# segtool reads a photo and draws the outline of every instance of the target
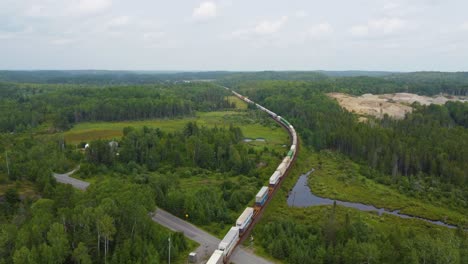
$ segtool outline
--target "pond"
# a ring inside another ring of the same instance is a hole
[[[293,188],[290,192],[288,197],[287,202],[290,207],[305,207],[321,205],[331,205],[336,201],[331,199],[325,198],[320,197],[313,194],[307,183],[309,175],[314,172],[314,168],[308,172],[300,176],[297,182]],[[456,228],[456,226],[445,223],[441,221],[436,221],[418,217],[402,214],[397,210],[392,211],[387,209],[381,208],[377,208],[373,206],[360,203],[356,203],[336,200],[337,205],[339,205],[364,211],[375,211],[380,215],[385,214],[389,214],[397,216],[403,218],[414,218],[418,219],[434,224],[451,228]]]
[[[246,142],[250,142],[254,141],[261,142],[265,142],[267,141],[263,138],[258,138],[254,139],[250,138],[244,138],[243,141]]]

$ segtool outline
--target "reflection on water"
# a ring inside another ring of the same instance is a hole
[[[315,171],[313,168],[312,170],[300,176],[296,184],[290,192],[287,201],[288,205],[292,207],[305,207],[319,205],[332,205],[335,200],[324,198],[319,197],[313,194],[311,190],[307,184],[308,176]],[[440,221],[435,221],[422,218],[418,217],[411,216],[399,213],[399,210],[392,211],[382,208],[377,208],[371,205],[350,202],[340,201],[336,200],[336,204],[341,205],[347,207],[354,208],[363,211],[373,211],[378,212],[379,215],[385,214],[389,214],[397,216],[403,218],[414,218],[429,222],[433,224],[439,225],[451,228],[456,228],[456,226],[451,225],[444,223]]]
[[[265,142],[267,141],[263,138],[258,138],[254,139],[248,138],[244,138],[243,141],[246,142],[250,142],[254,141],[261,142]]]

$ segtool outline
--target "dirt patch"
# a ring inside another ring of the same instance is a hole
[[[422,96],[415,94],[407,93],[385,94],[376,95],[370,94],[365,94],[361,96],[353,96],[341,93],[329,93],[328,96],[336,99],[342,107],[351,112],[354,112],[360,115],[367,116],[373,116],[381,118],[386,114],[394,118],[400,119],[404,118],[405,114],[413,111],[412,107],[410,105],[415,102],[418,102],[423,105],[436,104],[444,104],[448,101],[467,101],[467,98],[457,97],[449,97],[440,95],[435,97]],[[360,121],[366,121],[363,117]]]

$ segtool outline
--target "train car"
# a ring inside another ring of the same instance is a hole
[[[239,217],[236,222],[236,225],[239,229],[239,233],[243,233],[248,227],[253,219],[254,209],[251,207],[247,207],[244,211]]]
[[[224,258],[223,251],[216,249],[218,250],[215,250],[206,264],[220,264],[224,263]]]
[[[296,145],[294,144],[292,145],[291,146],[290,150],[293,151],[295,151],[296,147]]]
[[[246,97],[244,99],[247,103],[251,104],[254,102],[252,101]]]
[[[278,166],[277,171],[280,172],[280,175],[283,175],[287,168],[286,164],[283,162]]]
[[[294,131],[294,127],[291,125],[289,125],[290,130],[293,131]]]
[[[229,256],[232,250],[235,246],[237,243],[239,239],[239,228],[237,227],[231,227],[231,229],[230,230],[219,244],[218,246],[218,250],[223,251],[223,256]]]
[[[268,197],[268,187],[264,186],[263,186],[257,194],[255,200],[255,206],[260,207],[262,207],[266,201]]]
[[[270,188],[274,188],[278,182],[280,178],[282,175],[282,173],[278,170],[273,173],[274,174],[270,177],[269,184]]]
[[[281,117],[279,120],[288,127],[290,127],[290,123],[285,119]]]
[[[288,155],[287,153],[287,158],[288,156],[291,160],[294,154],[294,150],[289,150]]]
[[[283,160],[281,164],[278,166],[277,171],[280,171],[281,175],[282,176],[285,172],[289,165],[290,161],[291,160],[289,156],[286,156]]]

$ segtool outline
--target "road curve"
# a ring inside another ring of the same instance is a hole
[[[157,209],[152,215],[152,220],[157,223],[171,230],[179,232],[183,232],[185,236],[195,241],[201,245],[196,250],[199,259],[199,263],[203,263],[217,247],[221,240],[203,230],[161,209]],[[269,264],[271,263],[241,248],[238,248],[231,258],[231,261],[238,264]],[[53,177],[60,183],[72,185],[74,188],[85,191],[90,184],[87,182],[70,177],[75,172],[80,168],[78,166],[77,168],[69,172],[63,174],[53,173]]]
[[[202,230],[192,224],[181,219],[163,210],[158,208],[154,214],[152,220],[174,231],[183,232],[185,236],[195,241],[201,245],[196,250],[199,261],[199,263],[203,263],[212,253],[217,247],[221,240]],[[233,262],[239,264],[270,264],[270,262],[247,251],[239,247],[230,259]]]
[[[90,184],[90,183],[70,177],[70,175],[77,171],[80,167],[78,165],[78,167],[71,171],[63,174],[53,173],[53,177],[55,178],[57,182],[65,184],[71,184],[74,188],[82,190],[85,191]]]

